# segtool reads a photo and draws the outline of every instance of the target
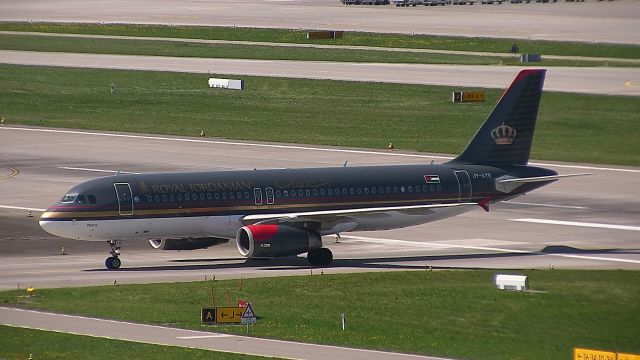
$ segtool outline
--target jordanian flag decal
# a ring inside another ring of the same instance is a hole
[[[440,179],[439,175],[424,175],[424,177],[425,183],[430,184],[440,183]]]

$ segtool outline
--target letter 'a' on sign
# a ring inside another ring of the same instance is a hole
[[[201,311],[201,322],[204,324],[214,324],[216,321],[216,309],[214,308],[202,308]]]

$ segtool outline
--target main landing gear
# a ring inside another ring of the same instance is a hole
[[[107,242],[111,249],[110,251],[111,257],[109,257],[105,260],[105,264],[106,268],[111,270],[120,268],[121,264],[121,260],[119,259],[120,251],[119,251],[121,247],[122,243],[121,241],[114,241],[112,240]]]
[[[330,249],[326,248],[320,248],[320,249],[309,251],[307,257],[308,262],[313,266],[325,266],[331,263],[333,259],[333,255]]]

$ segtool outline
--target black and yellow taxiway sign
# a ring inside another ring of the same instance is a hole
[[[640,355],[622,353],[618,353],[609,351],[596,350],[592,349],[574,348],[574,360],[640,360]]]
[[[240,323],[242,315],[245,309],[241,307],[216,307],[216,323]]]

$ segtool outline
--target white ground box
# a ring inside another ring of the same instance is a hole
[[[244,86],[243,80],[232,79],[214,78],[209,78],[208,83],[210,88],[221,88],[238,90],[242,90]]]
[[[495,284],[498,289],[505,290],[515,290],[522,291],[528,289],[528,281],[527,276],[521,275],[516,275],[496,274],[494,277]]]

